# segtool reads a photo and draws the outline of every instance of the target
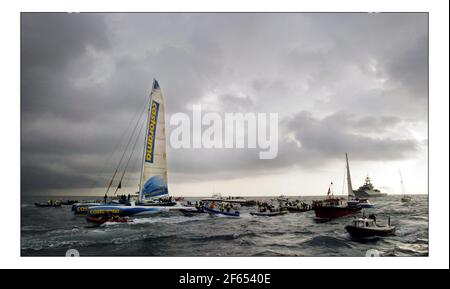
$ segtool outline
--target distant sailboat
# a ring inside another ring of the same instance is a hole
[[[146,215],[168,210],[167,206],[172,206],[176,204],[168,195],[167,176],[166,148],[165,125],[165,113],[163,96],[158,81],[154,80],[148,104],[146,125],[145,146],[142,162],[139,189],[139,196],[137,204],[132,203],[128,206],[112,205],[96,206],[88,209],[88,216],[101,216],[110,215],[127,216]]]
[[[400,181],[401,179],[402,192],[402,196],[401,201],[404,202],[410,202],[412,198],[410,197],[412,196],[406,195],[403,182],[401,172],[399,169]]]

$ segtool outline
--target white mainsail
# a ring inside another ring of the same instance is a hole
[[[149,107],[147,117],[145,144],[140,182],[140,189],[139,200],[141,201],[156,197],[160,197],[168,194],[167,177],[166,145],[165,128],[165,114],[164,99],[159,85],[155,78],[150,96]]]
[[[348,159],[347,152],[346,155],[346,162],[347,176],[348,192],[348,197],[355,197],[352,187],[352,185],[350,171]]]

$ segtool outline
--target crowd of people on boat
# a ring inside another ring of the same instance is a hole
[[[126,195],[127,194],[121,194],[123,195],[118,195],[117,198],[112,198],[115,199],[121,204],[129,204],[131,199],[131,195],[130,194]],[[106,205],[108,202],[108,196],[109,195],[105,194],[103,200]]]
[[[342,200],[337,198],[327,198],[329,199],[321,200],[313,200],[312,203],[312,208],[327,206],[338,206],[342,205]]]
[[[284,206],[289,207],[296,207],[300,209],[306,210],[310,210],[312,208],[311,204],[308,204],[303,201],[297,200],[293,201],[288,201],[284,203]]]
[[[122,194],[124,195],[120,195],[119,198],[119,202],[125,204],[130,202],[131,196],[129,193],[128,195]]]
[[[267,211],[271,212],[275,211],[275,207],[273,205],[266,202],[257,201],[257,205],[259,213],[260,212],[267,212]]]
[[[202,210],[204,206],[205,205],[203,201],[196,201],[194,206],[196,206],[194,207],[198,210]]]
[[[230,211],[235,209],[232,203],[226,202],[221,202],[215,203],[217,202],[213,201],[209,204],[209,208],[212,209],[216,210],[217,209],[221,211],[222,212],[227,212],[229,213]]]
[[[158,201],[160,203],[170,203],[174,202],[174,200],[172,196],[168,196],[168,197],[159,198]]]

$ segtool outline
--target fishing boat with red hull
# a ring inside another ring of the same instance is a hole
[[[317,218],[323,220],[329,220],[354,214],[360,211],[361,207],[357,205],[355,206],[349,206],[344,200],[332,197],[329,198],[315,203],[314,202],[313,209]]]
[[[352,187],[350,171],[347,153],[346,155],[346,166],[347,186],[348,192],[347,199],[334,197],[332,190],[333,183],[331,183],[328,189],[327,197],[325,200],[317,201],[313,202],[313,209],[318,220],[329,220],[341,217],[352,215],[360,211],[362,207],[359,202],[355,202],[347,201],[350,197],[354,197],[354,193]]]

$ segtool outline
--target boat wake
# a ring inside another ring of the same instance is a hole
[[[195,222],[199,220],[205,220],[207,216],[204,216],[207,214],[201,214],[203,215],[193,216],[188,218],[182,217],[184,216],[162,217],[158,216],[152,217],[142,217],[133,219],[132,222],[125,223],[121,223],[124,224],[132,225],[149,224],[156,223],[173,224],[188,223]],[[118,223],[107,223],[105,224],[112,225],[121,225]]]
[[[334,248],[352,248],[352,244],[351,246],[346,240],[324,235],[320,235],[311,238],[301,243],[301,245],[311,247],[315,247]]]

